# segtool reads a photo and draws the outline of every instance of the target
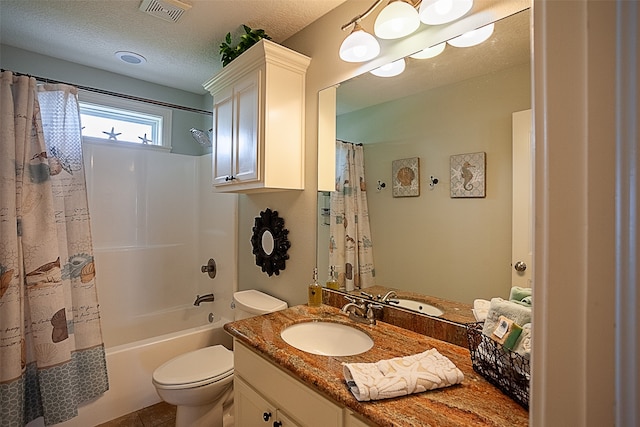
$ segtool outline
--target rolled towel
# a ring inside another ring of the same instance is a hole
[[[528,359],[530,358],[531,346],[531,323],[528,323],[522,326],[522,332],[520,336],[513,349],[514,352]]]
[[[522,302],[524,298],[531,297],[532,295],[532,288],[528,287],[525,287],[513,286],[510,291],[510,293],[509,300],[514,301]]]
[[[409,356],[384,360],[374,363],[347,363],[343,365],[344,376],[351,391],[358,401],[365,401],[390,398],[412,394],[449,386],[460,383],[464,377],[463,373],[446,357],[442,355],[434,348],[421,353]]]
[[[489,310],[483,328],[483,334],[490,337],[499,325],[499,320],[500,316],[504,316],[519,325],[523,325],[531,322],[531,308],[517,303],[513,301],[507,301],[500,298],[493,298],[491,301]]]
[[[480,322],[485,320],[489,310],[490,306],[490,301],[482,299],[475,299],[474,302],[472,311],[476,319],[476,321]]]

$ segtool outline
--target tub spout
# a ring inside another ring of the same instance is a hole
[[[198,294],[194,303],[195,306],[199,306],[201,302],[213,302],[215,299],[214,294],[208,294],[201,296],[199,295]]]

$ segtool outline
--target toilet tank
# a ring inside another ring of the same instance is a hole
[[[245,291],[234,292],[235,309],[234,319],[239,320],[285,309],[289,306],[287,303],[272,296],[256,290],[245,290]]]

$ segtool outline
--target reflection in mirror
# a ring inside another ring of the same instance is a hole
[[[438,57],[422,60],[407,58],[407,69],[401,76],[385,79],[367,73],[340,84],[336,96],[336,137],[340,140],[364,144],[365,168],[374,259],[376,285],[469,305],[477,298],[508,297],[511,286],[512,142],[511,113],[531,108],[531,90],[529,26],[530,12],[526,10],[496,22],[493,35],[482,44],[468,48],[456,48],[448,45]],[[480,152],[486,155],[486,196],[482,198],[452,198],[450,194],[451,175],[450,158],[455,155]],[[393,197],[392,161],[419,157],[419,197]],[[322,225],[326,218],[318,216],[318,266],[321,272],[328,270],[329,226]],[[438,186],[428,186],[431,175],[439,178]],[[326,206],[326,196],[319,194],[319,207]],[[378,186],[378,181],[387,183],[386,187]]]
[[[274,241],[273,236],[269,230],[265,230],[262,235],[261,244],[262,242],[262,249],[266,255],[270,255],[273,251],[274,245]]]

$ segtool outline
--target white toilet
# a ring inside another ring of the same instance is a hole
[[[194,427],[198,426],[229,427],[233,425],[232,409],[233,397],[233,352],[220,345],[215,345],[186,353],[169,360],[154,371],[152,381],[160,397],[166,402],[177,406],[176,427]],[[235,310],[233,319],[238,320],[286,309],[287,303],[271,296],[255,290],[247,290],[234,293]]]

